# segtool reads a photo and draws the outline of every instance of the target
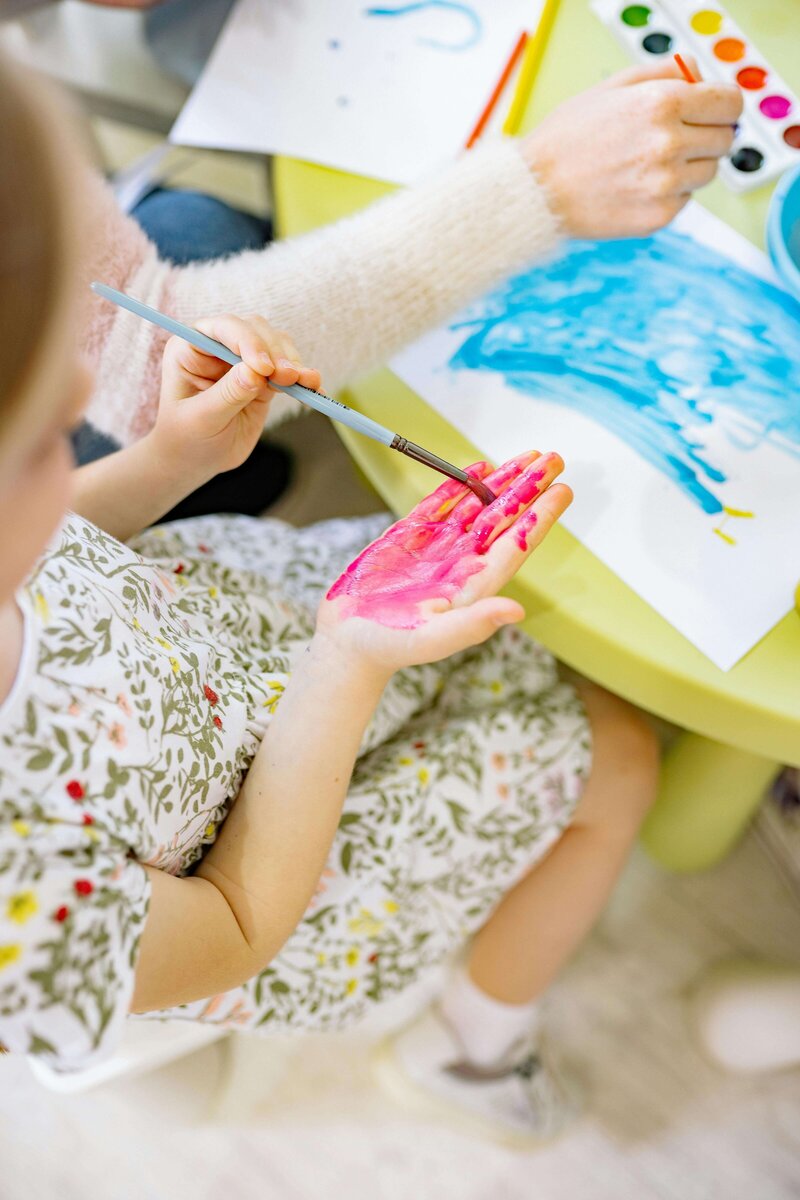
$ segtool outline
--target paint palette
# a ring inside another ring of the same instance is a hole
[[[650,0],[646,3],[626,3],[622,0],[593,0],[592,9],[636,59],[647,64],[676,52],[695,56],[705,79],[737,84],[743,92],[744,108],[730,156],[720,163],[720,175],[729,187],[740,192],[766,183],[789,167],[800,163],[800,102],[721,6],[707,7],[697,0]]]

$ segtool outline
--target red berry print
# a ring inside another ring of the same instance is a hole
[[[68,794],[73,800],[78,801],[84,798],[85,794],[85,790],[79,781],[75,780],[71,780],[66,785],[66,790]]]
[[[213,723],[218,729],[222,729],[222,722],[221,718],[216,714],[213,718]]]
[[[53,915],[54,920],[60,923],[63,923],[69,915],[69,909],[66,905],[62,905],[57,909]]]
[[[208,553],[210,552],[209,548],[206,544],[202,543],[198,543],[197,549],[202,553]]]
[[[416,741],[412,743],[413,748],[417,750],[421,750],[425,748],[426,745],[425,741]]]
[[[182,574],[185,568],[183,563],[179,562],[173,570],[174,574]]]
[[[94,889],[94,885],[89,880],[83,879],[75,880],[74,889],[77,895],[82,896],[87,896],[91,895]]]
[[[367,961],[372,964],[376,962],[379,957],[379,953],[374,953],[369,955]]]
[[[82,822],[84,826],[90,826],[94,824],[94,819],[91,815],[87,813],[82,813]]]
[[[219,697],[217,693],[207,684],[204,687],[204,695],[211,705],[213,707],[218,703]]]

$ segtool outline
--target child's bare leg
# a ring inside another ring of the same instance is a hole
[[[592,684],[579,685],[592,727],[593,763],[590,778],[572,823],[548,857],[534,868],[504,899],[473,940],[467,963],[468,978],[483,992],[507,1005],[528,1005],[546,989],[598,917],[625,862],[642,821],[655,796],[658,773],[658,740],[633,707]]]

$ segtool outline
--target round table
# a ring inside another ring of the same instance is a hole
[[[643,842],[654,857],[673,870],[694,870],[710,865],[724,855],[744,829],[780,763],[800,765],[800,616],[793,610],[728,673],[718,669],[563,528],[555,529],[507,590],[527,608],[526,630],[567,664],[612,691],[685,730],[666,752],[660,795],[643,831]],[[526,117],[527,128],[535,124],[560,101],[629,63],[621,49],[581,0],[562,0]],[[339,218],[391,191],[388,185],[283,158],[275,163],[275,196],[281,236],[294,235]],[[480,457],[479,451],[389,371],[381,370],[351,389],[346,401],[387,426],[408,432],[453,462],[462,463]],[[800,14],[783,0],[763,0],[756,7],[743,0],[728,0],[728,9],[795,90],[800,92]],[[406,513],[435,483],[427,469],[337,425],[352,457],[395,513]],[[761,247],[770,186],[737,196],[716,181],[700,195],[703,203]]]

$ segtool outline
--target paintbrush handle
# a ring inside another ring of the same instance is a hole
[[[90,285],[96,294],[193,345],[198,349],[233,365],[240,363],[242,358],[222,343],[131,297],[102,283],[94,282]],[[286,393],[305,405],[391,448],[399,436],[378,423],[323,393],[318,393],[299,384],[279,385],[270,380],[269,386],[274,389]]]

